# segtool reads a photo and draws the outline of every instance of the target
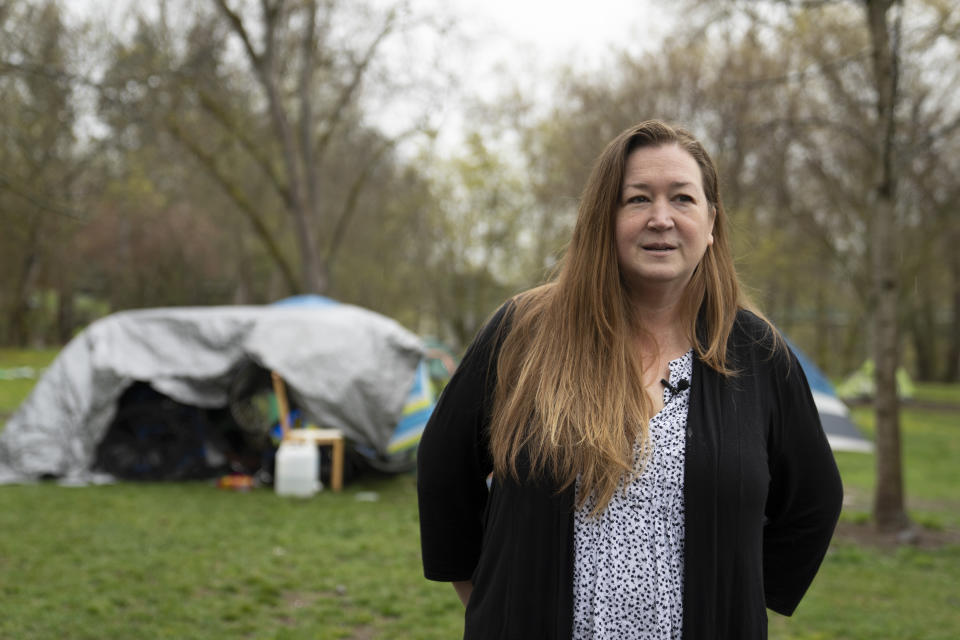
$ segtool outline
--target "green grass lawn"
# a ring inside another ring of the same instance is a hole
[[[918,383],[915,392],[914,399],[920,401],[946,403],[960,405],[960,385],[939,383]]]
[[[888,548],[835,540],[813,585],[795,615],[789,619],[771,614],[770,638],[795,640],[882,639],[950,640],[960,637],[960,544],[955,543],[960,537],[960,412],[905,410],[902,415],[902,440],[907,507],[913,521],[939,534],[952,534],[952,542],[930,550],[908,546]],[[841,452],[836,455],[846,490],[841,522],[868,525],[874,486],[874,455]],[[871,410],[864,408],[854,411],[854,419],[867,435],[873,436],[874,424]]]
[[[461,607],[449,585],[427,583],[420,575],[414,477],[408,476],[359,482],[340,494],[325,492],[309,500],[280,499],[267,489],[244,493],[223,492],[208,484],[132,484],[74,489],[47,484],[0,489],[0,638],[37,639],[169,638],[206,640],[245,638],[451,638],[459,635]],[[356,499],[377,492],[377,502]]]
[[[24,366],[28,366],[41,369],[47,366],[59,352],[58,348],[36,349],[17,349],[0,347],[0,368],[11,368]]]
[[[463,611],[450,585],[427,582],[421,577],[414,477],[362,479],[339,494],[325,491],[309,500],[280,499],[267,489],[236,493],[219,490],[212,484],[122,484],[101,487],[67,488],[48,483],[0,488],[0,637],[20,640],[162,638],[180,639],[275,638],[435,639],[460,637]],[[811,590],[792,619],[771,614],[770,636],[779,640],[890,639],[946,640],[960,637],[960,546],[882,548],[841,539],[835,541]],[[943,534],[960,532],[960,413],[909,409],[903,412],[903,440],[908,504],[913,518]],[[841,453],[837,457],[846,488],[845,524],[868,520],[873,486],[873,455]],[[0,381],[0,412],[11,412],[27,390],[2,392],[8,381]],[[872,434],[872,415],[862,408],[854,416],[868,434]],[[960,386],[936,391],[953,398]],[[0,367],[13,366],[6,356],[0,351]]]
[[[31,350],[0,348],[0,371],[9,371],[26,367],[32,368],[38,377],[42,371],[54,358],[57,353],[55,349]],[[4,421],[27,395],[37,380],[33,378],[16,378],[8,379],[0,374],[0,422]]]

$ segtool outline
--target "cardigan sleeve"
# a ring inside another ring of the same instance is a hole
[[[771,357],[773,402],[769,447],[770,482],[766,510],[766,524],[764,529],[763,564],[764,583],[767,606],[778,613],[791,615],[812,581],[825,555],[840,512],[842,501],[842,486],[838,470],[830,447],[821,425],[817,409],[801,366],[792,352],[785,347]]]
[[[488,427],[495,381],[495,348],[501,335],[500,329],[508,305],[504,305],[478,334],[442,394],[423,433],[418,452],[417,482],[422,558],[425,578],[441,581],[461,581],[470,579],[479,558],[483,531],[483,515],[488,495],[486,479],[492,468],[488,447]]]

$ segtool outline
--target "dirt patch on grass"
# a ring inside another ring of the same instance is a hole
[[[363,626],[354,629],[353,633],[351,636],[351,640],[372,640],[375,636],[375,629],[370,626]]]
[[[847,542],[884,549],[893,549],[903,546],[908,546],[922,549],[933,550],[950,545],[960,545],[960,530],[926,528],[919,525],[913,525],[908,531],[897,533],[878,532],[872,523],[839,522],[834,535],[834,540]]]

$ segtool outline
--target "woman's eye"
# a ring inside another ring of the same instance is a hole
[[[627,198],[626,203],[642,203],[647,202],[650,200],[644,195],[635,195]]]
[[[694,199],[690,196],[686,194],[678,194],[675,198],[676,200],[689,203],[693,203]]]

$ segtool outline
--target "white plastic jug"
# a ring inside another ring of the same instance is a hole
[[[276,494],[283,496],[311,497],[322,488],[319,480],[320,464],[317,446],[310,442],[286,440],[280,444],[275,457],[275,478],[274,485]]]

